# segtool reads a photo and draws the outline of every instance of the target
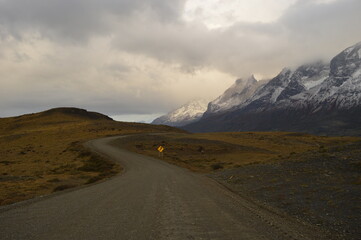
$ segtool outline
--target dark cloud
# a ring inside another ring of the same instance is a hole
[[[195,23],[171,24],[165,24],[154,21],[142,22],[137,19],[130,21],[130,25],[119,26],[121,34],[113,41],[118,49],[149,56],[165,62],[174,62],[182,64],[184,69],[193,69],[199,67],[210,66],[235,75],[248,75],[254,72],[261,72],[267,75],[271,75],[286,65],[295,65],[318,58],[328,59],[344,48],[361,40],[361,32],[357,30],[357,23],[361,21],[361,2],[357,0],[341,0],[329,3],[318,3],[314,1],[306,1],[302,0],[290,7],[280,19],[271,23],[251,23],[239,22],[226,29],[209,30],[204,25]]]
[[[127,21],[129,17],[145,14],[160,21],[174,21],[178,19],[184,2],[183,0],[168,1],[164,0],[103,0],[101,1],[95,0],[3,0],[0,3],[0,23],[4,28],[15,36],[21,37],[23,31],[32,30],[38,31],[46,37],[56,38],[60,40],[66,39],[83,41],[94,35],[101,34],[110,34],[114,29],[114,21]]]
[[[79,106],[111,114],[164,112],[200,95],[209,97],[216,90],[199,92],[205,86],[222,91],[230,83],[229,79],[243,77],[255,73],[270,77],[286,66],[294,66],[318,58],[329,59],[343,49],[361,40],[361,32],[358,28],[361,21],[361,0],[341,0],[325,3],[309,0],[300,0],[286,10],[282,16],[274,22],[264,23],[237,22],[228,27],[216,29],[208,29],[204,23],[185,21],[182,17],[186,0],[101,0],[0,0],[0,106],[0,117],[27,110],[40,110],[54,106]],[[227,4],[221,0],[219,4]]]
[[[289,39],[293,42],[292,47],[295,49],[294,54],[301,58],[313,58],[317,56],[327,58],[332,57],[340,51],[349,46],[361,41],[361,32],[357,30],[357,26],[361,21],[361,1],[355,0],[341,0],[332,2],[328,4],[315,3],[309,1],[299,1],[287,11],[283,17],[279,21],[280,25],[286,29]]]
[[[0,2],[0,24],[8,31],[18,36],[30,29],[39,31],[43,36],[52,37],[54,41],[67,39],[86,40],[93,36],[110,35],[114,38],[113,44],[117,49],[133,53],[146,55],[168,63],[180,63],[184,69],[193,69],[198,67],[209,66],[238,75],[244,75],[256,71],[256,67],[268,65],[263,70],[269,74],[275,71],[276,64],[266,64],[276,55],[281,56],[276,60],[279,69],[284,63],[286,57],[291,64],[297,64],[317,56],[325,58],[330,57],[342,48],[361,39],[361,33],[356,28],[361,19],[361,0],[340,0],[326,4],[308,0],[301,0],[289,8],[280,19],[272,23],[251,23],[239,22],[226,29],[216,30],[210,30],[200,23],[180,21],[185,1],[181,0],[174,1],[158,0],[149,1],[137,0],[118,1],[114,0],[79,0],[75,1],[63,0],[6,0]],[[250,67],[251,63],[256,63],[254,67]]]

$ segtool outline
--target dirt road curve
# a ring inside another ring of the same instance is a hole
[[[241,198],[208,178],[152,158],[128,152],[108,145],[115,137],[91,141],[87,144],[95,150],[105,154],[122,164],[125,168],[124,173],[108,181],[78,190],[55,195],[39,201],[33,201],[0,209],[0,239],[47,239],[81,240],[112,239],[177,239],[181,240],[190,239],[269,239],[273,240],[280,239],[323,239],[323,235],[312,229],[286,218],[279,216],[261,208],[256,205]]]

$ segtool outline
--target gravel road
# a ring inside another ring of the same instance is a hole
[[[102,183],[58,194],[38,200],[25,202],[0,209],[0,239],[47,239],[86,240],[107,239],[176,239],[238,239],[242,240],[251,239],[303,239],[330,239],[321,232],[315,228],[302,224],[287,216],[276,214],[243,198],[203,175],[197,174],[153,158],[128,152],[111,145],[110,142],[118,137],[111,137],[91,141],[86,144],[95,151],[106,155],[123,166],[125,170],[122,174]]]

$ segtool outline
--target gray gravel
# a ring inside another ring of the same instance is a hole
[[[287,214],[301,219],[313,225],[317,225],[332,233],[333,236],[338,239],[359,240],[361,235],[361,227],[360,229],[361,216],[361,141],[338,149],[331,149],[326,153],[310,152],[299,157],[303,160],[296,161],[291,159],[285,162],[250,165],[238,168],[215,172],[208,175],[240,194],[246,194],[260,202],[281,210]]]
[[[175,239],[303,239],[331,239],[317,229],[304,224],[284,215],[275,213],[235,194],[216,182],[206,177],[152,158],[128,152],[108,144],[116,137],[110,137],[89,142],[88,146],[99,152],[107,155],[124,166],[125,170],[122,174],[102,183],[55,195],[39,200],[22,203],[0,209],[0,239],[47,239],[78,239]]]

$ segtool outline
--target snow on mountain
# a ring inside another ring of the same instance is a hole
[[[245,107],[248,109],[258,109],[259,111],[274,106],[282,106],[290,104],[290,99],[306,100],[302,95],[311,89],[318,86],[327,79],[330,71],[328,65],[318,61],[318,62],[303,65],[294,70],[287,68],[283,69],[278,75],[256,91],[253,96],[248,99],[241,107]]]
[[[188,131],[266,131],[270,130],[305,131],[316,133],[354,135],[361,134],[361,42],[346,49],[333,58],[328,64],[319,61],[301,66],[293,70],[288,68],[283,69],[277,76],[265,84],[254,88],[251,94],[243,95],[248,86],[253,86],[254,78],[247,81],[237,81],[221,96],[209,104],[207,111],[199,121],[184,127]]]
[[[257,81],[253,75],[251,77],[245,80],[239,79],[219,97],[209,103],[205,115],[210,114],[216,113],[223,112],[232,108],[240,105],[246,101],[256,90],[258,88],[266,82],[262,81]]]
[[[361,105],[361,42],[346,49],[331,60],[329,77],[321,83],[317,93],[312,95],[307,101],[309,104],[325,106],[342,109],[347,109]]]
[[[255,84],[256,80],[252,77],[246,81],[237,80],[225,93],[209,104],[205,117],[218,111],[241,109],[245,111],[262,111],[273,108],[282,109],[286,109],[291,108],[295,109],[306,108],[316,110],[334,108],[352,108],[361,104],[361,42],[353,46],[346,49],[333,58],[329,64],[320,61],[300,66],[294,70],[285,67],[278,75],[267,83],[262,85]]]
[[[208,103],[208,101],[204,100],[196,100],[188,103],[173,111],[169,112],[169,113],[158,118],[153,121],[152,124],[160,124],[172,126],[182,126],[196,121],[200,119],[205,111],[206,111]]]
[[[244,105],[248,105],[253,102],[257,105],[262,103],[266,104],[273,103],[277,101],[277,99],[287,86],[290,82],[290,78],[293,74],[291,70],[287,68],[284,68],[275,78],[271,79],[268,83],[261,87],[256,90],[252,96],[248,99],[247,100]]]
[[[267,81],[257,81],[252,74],[252,76],[245,80],[239,79],[229,88],[220,96],[216,99],[209,103],[204,100],[198,100],[190,102],[171,112],[154,120],[151,124],[163,124],[173,126],[183,126],[199,120],[203,115],[212,114],[216,113],[223,112],[232,108],[240,105],[246,101],[256,90],[258,88],[263,85]]]

